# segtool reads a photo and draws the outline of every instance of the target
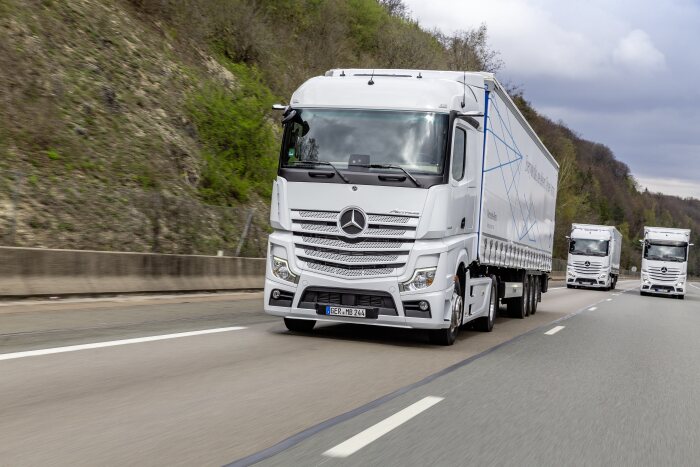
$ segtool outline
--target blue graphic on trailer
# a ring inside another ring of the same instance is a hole
[[[525,158],[514,137],[510,120],[510,114],[505,111],[506,119],[504,119],[496,99],[490,99],[491,107],[495,113],[496,122],[494,122],[493,111],[488,115],[485,131],[493,137],[497,164],[492,167],[484,167],[484,173],[499,171],[501,175],[510,207],[512,219],[520,241],[526,239],[531,243],[537,243],[536,231],[539,236],[539,227],[533,212],[535,208],[533,200],[523,200],[519,193],[519,178]],[[498,135],[493,129],[500,130],[502,135]]]

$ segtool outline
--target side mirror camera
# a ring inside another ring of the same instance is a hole
[[[288,106],[287,106],[280,104],[273,104],[272,108],[273,110],[282,111],[286,110]]]

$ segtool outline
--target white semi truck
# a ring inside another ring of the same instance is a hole
[[[684,300],[687,286],[687,265],[690,246],[690,230],[686,229],[663,228],[659,227],[645,227],[644,231],[641,279],[641,295],[661,294],[675,296]]]
[[[583,287],[600,288],[606,290],[615,289],[619,277],[622,242],[622,234],[613,226],[594,225],[584,224],[573,224],[569,239],[569,251],[567,263],[567,288]]]
[[[317,321],[428,329],[434,343],[452,345],[462,324],[471,323],[484,332],[492,329],[500,298],[507,306],[509,312],[521,318],[535,312],[551,271],[558,165],[492,74],[476,72],[338,69],[308,80],[294,93],[283,114],[284,131],[277,178],[273,185],[268,259],[264,293],[265,312],[282,317],[292,331],[310,331]]]

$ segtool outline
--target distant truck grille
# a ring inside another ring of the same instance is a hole
[[[587,266],[585,261],[574,261],[573,264],[575,272],[579,275],[588,275],[592,276],[597,275],[602,271],[602,263],[597,263],[591,262]]]
[[[376,277],[395,275],[405,267],[411,249],[415,240],[418,217],[399,215],[377,214],[367,213],[367,227],[360,238],[349,238],[338,226],[338,218],[341,212],[294,210],[292,214],[292,228],[294,236],[295,254],[303,268],[345,278]]]
[[[681,270],[677,268],[667,268],[666,272],[662,272],[662,267],[649,267],[649,277],[655,282],[666,282],[675,284],[678,280],[680,276]]]

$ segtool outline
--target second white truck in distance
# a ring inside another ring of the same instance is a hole
[[[510,313],[522,318],[535,312],[551,271],[558,170],[556,162],[494,76],[490,73],[413,70],[337,69],[306,81],[293,95],[283,114],[284,131],[277,178],[273,186],[268,260],[264,296],[265,312],[284,318],[285,325],[292,331],[310,331],[317,321],[426,329],[434,343],[451,346],[463,324],[471,323],[483,331],[491,331],[500,301],[506,303]]]
[[[684,299],[687,287],[687,273],[689,249],[691,245],[690,240],[690,230],[658,227],[645,227],[644,231],[641,279],[641,295],[669,295]]]
[[[567,288],[587,287],[596,288],[601,288],[605,290],[615,289],[619,277],[622,241],[622,235],[614,226],[579,224],[573,224],[571,233],[569,237],[569,251],[567,263]]]

